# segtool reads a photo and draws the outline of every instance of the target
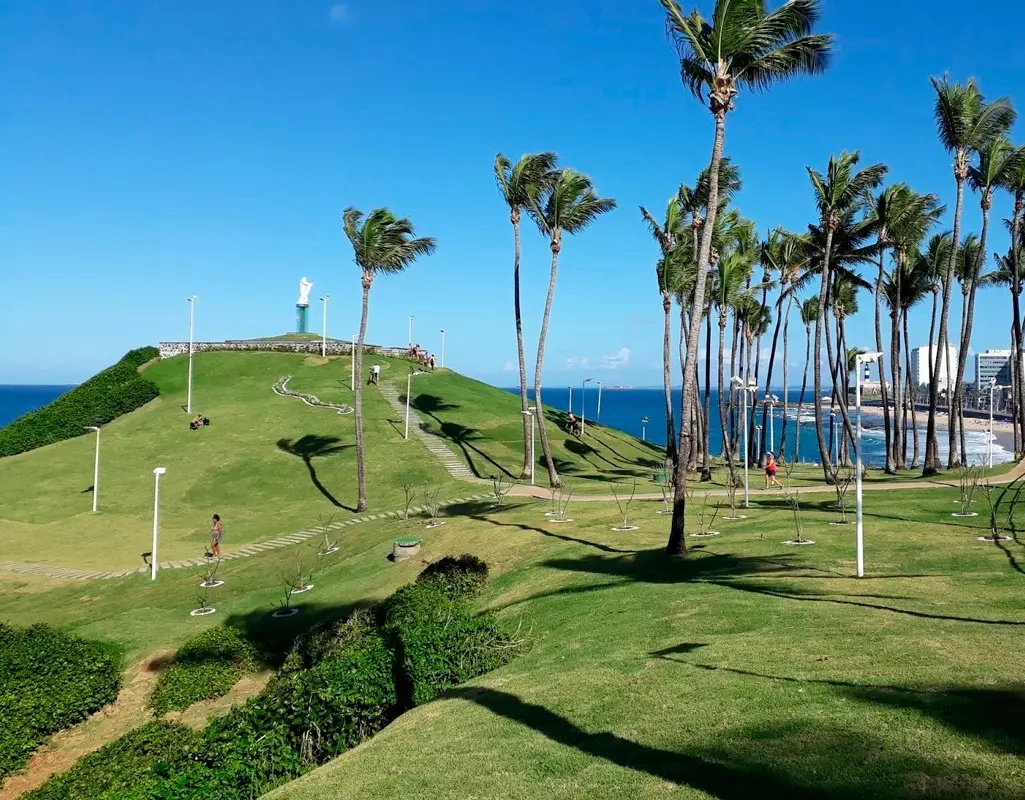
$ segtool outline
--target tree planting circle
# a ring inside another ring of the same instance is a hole
[[[968,512],[964,513],[960,512],[956,512],[951,515],[957,518],[964,518],[977,517],[979,513],[975,512]]]
[[[980,536],[976,539],[981,542],[993,543],[1000,542],[1010,541],[1012,537],[1001,535],[996,537],[990,536]]]
[[[549,521],[551,523],[567,523],[575,521],[571,518],[550,518]]]
[[[314,588],[314,584],[308,584],[304,586],[293,591],[293,594],[297,594],[306,592]]]
[[[201,608],[190,611],[190,616],[203,616],[208,615],[214,613],[217,609],[210,607],[205,608]]]
[[[218,579],[213,581],[204,581],[199,584],[201,588],[215,588],[224,584],[225,582],[222,580]]]
[[[338,546],[333,546],[325,550],[318,553],[319,556],[326,556],[332,554],[336,552],[340,549]]]
[[[816,543],[812,540],[803,540],[799,541],[795,540],[785,540],[782,544],[794,546],[813,545]]]
[[[272,618],[280,619],[289,618],[298,614],[300,609],[296,608],[289,608],[287,609],[280,609],[272,613]]]
[[[717,531],[703,531],[692,534],[692,536],[696,538],[701,537],[710,537],[714,536],[721,535],[721,532]]]
[[[444,521],[436,521],[427,523],[426,528],[430,529],[440,527],[447,523]]]
[[[828,523],[831,526],[847,526],[851,524],[849,521],[833,521]]]
[[[639,530],[639,526],[629,525],[624,526],[612,526],[611,530],[619,532],[625,532],[630,531]]]
[[[728,521],[737,521],[747,519],[747,516],[742,514],[735,514],[733,515],[726,515],[721,518]]]

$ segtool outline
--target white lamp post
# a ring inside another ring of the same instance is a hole
[[[743,456],[744,470],[744,507],[749,508],[749,432],[748,407],[748,394],[757,390],[754,378],[750,379],[746,388],[743,379],[735,375],[731,380],[731,385],[742,392],[744,436]]]
[[[993,443],[994,435],[993,431],[994,425],[993,413],[994,401],[994,390],[1003,390],[1009,387],[997,385],[995,378],[990,378],[990,385],[989,409],[988,454],[988,467],[993,468]]]
[[[100,444],[100,430],[99,426],[88,426],[84,429],[96,432],[94,467],[94,477],[92,507],[92,512],[96,513],[98,509],[99,464]]]
[[[319,298],[323,303],[322,343],[322,357],[326,357],[326,335],[327,313],[327,306],[330,295],[325,295]]]
[[[440,329],[441,337],[441,354],[440,365],[443,370],[445,367],[445,337],[446,333],[445,329]]]
[[[862,472],[862,455],[861,392],[862,366],[864,365],[865,380],[868,380],[870,364],[878,362],[883,353],[879,352],[859,353],[856,357],[856,448],[856,545],[857,577],[864,577],[863,505]]]
[[[356,334],[353,334],[351,340],[351,348],[350,352],[351,356],[351,387],[354,392],[355,389],[355,364],[357,355],[356,352]]]
[[[600,421],[601,400],[602,396],[602,380],[595,380],[598,388],[598,393],[597,408],[595,420],[596,422]]]
[[[537,410],[536,406],[532,406],[526,411],[520,413],[530,417],[530,461],[531,465],[530,470],[531,485],[535,485],[536,458],[535,455],[535,419]]]
[[[409,330],[408,334],[409,338],[409,346],[412,347],[413,341],[413,329],[414,315],[410,315],[409,320]]]
[[[569,413],[572,413],[572,395],[573,387],[569,385],[568,390],[568,409]]]
[[[773,416],[774,410],[780,399],[774,395],[770,395],[766,397],[764,402],[769,406],[769,411],[768,415],[769,421],[769,436],[770,440],[769,449],[771,453],[775,454],[774,435],[774,418]]]
[[[152,545],[151,558],[151,580],[155,580],[157,575],[158,565],[158,542],[159,520],[159,489],[160,477],[166,473],[166,467],[156,467],[153,471],[155,478]]]
[[[648,422],[648,418],[649,417],[645,416],[641,418],[642,430],[642,442],[646,441],[646,425]]]
[[[188,365],[187,394],[187,413],[191,414],[192,404],[191,406],[192,394],[193,366],[194,334],[194,313],[195,301],[199,298],[192,296],[187,299],[190,309]]]
[[[761,454],[759,450],[761,440],[761,436],[762,426],[757,424],[755,426],[756,450],[756,454],[760,458]]]
[[[405,408],[405,426],[404,439],[408,440],[409,436],[410,402],[411,386],[412,376],[424,374],[418,370],[413,370],[407,377],[407,388]]]
[[[581,400],[580,431],[582,437],[584,430],[585,413],[586,391],[586,385],[594,380],[593,378],[587,378],[582,381]]]

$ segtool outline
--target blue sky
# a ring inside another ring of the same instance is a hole
[[[372,291],[368,341],[404,345],[409,315],[416,315],[414,338],[434,350],[445,327],[448,365],[502,386],[515,382],[511,295],[512,230],[491,176],[494,156],[552,149],[621,207],[564,246],[546,361],[545,384],[561,386],[592,372],[610,384],[654,385],[660,382],[660,303],[652,270],[658,252],[639,219],[638,204],[659,210],[681,181],[690,183],[708,159],[713,126],[709,112],[684,92],[656,0],[580,0],[501,2],[494,0],[345,0],[255,0],[196,3],[31,0],[0,5],[0,74],[5,85],[0,130],[0,384],[80,381],[136,345],[187,336],[187,295],[198,294],[196,338],[204,340],[269,335],[292,330],[298,279],[314,280],[313,298],[330,292],[329,335],[349,336],[359,324],[359,277],[339,224],[342,208],[388,206],[439,240],[438,252],[403,275],[379,279]],[[828,4],[821,28],[839,36],[834,66],[822,77],[798,80],[763,95],[742,95],[728,121],[726,150],[741,166],[745,187],[737,205],[764,230],[779,225],[801,231],[815,216],[805,165],[823,168],[831,152],[858,148],[865,162],[888,162],[892,177],[953,202],[949,157],[936,142],[929,75],[976,76],[987,96],[1010,95],[1025,84],[1025,7],[1007,0],[988,3],[985,26],[950,0],[929,5],[872,1]],[[548,249],[534,230],[524,228],[524,297],[528,352],[533,350],[548,278]],[[973,349],[1007,346],[1006,289],[981,295]],[[870,344],[871,298],[866,294],[849,334],[852,345]],[[912,315],[912,339],[924,341],[927,310]],[[969,195],[965,226],[979,228],[978,199]],[[1010,200],[998,195],[993,217],[1009,216]],[[1006,236],[997,229],[988,250],[1006,249]],[[310,319],[319,330],[320,305],[314,300]]]

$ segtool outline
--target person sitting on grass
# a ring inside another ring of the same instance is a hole
[[[198,430],[204,423],[204,419],[201,414],[197,414],[197,415],[190,423],[190,430]]]
[[[769,452],[766,457],[765,470],[765,488],[768,490],[770,483],[780,488],[783,488],[781,483],[776,479],[777,468],[777,464],[773,453]]]

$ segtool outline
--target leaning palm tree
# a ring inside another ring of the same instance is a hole
[[[523,337],[520,294],[520,259],[521,255],[520,234],[520,224],[523,210],[535,203],[557,162],[556,154],[549,152],[523,155],[514,166],[501,152],[496,156],[494,165],[496,181],[500,194],[508,206],[514,235],[513,294],[521,405],[524,448],[524,457],[521,478],[530,477],[537,460],[530,450],[530,426],[528,414],[527,377]]]
[[[548,176],[542,194],[527,208],[542,235],[548,239],[552,256],[549,284],[539,337],[534,379],[534,400],[538,413],[538,427],[551,487],[562,485],[550,450],[544,418],[541,392],[546,340],[557,279],[558,259],[562,249],[562,237],[564,233],[575,234],[584,230],[600,216],[613,210],[616,206],[615,199],[599,197],[589,177],[570,169],[558,169]]]
[[[658,0],[666,13],[666,25],[678,49],[682,82],[700,102],[707,102],[716,124],[709,167],[708,211],[697,254],[697,274],[704,275],[710,263],[712,230],[719,207],[720,164],[723,156],[726,117],[741,89],[762,90],[800,74],[819,74],[827,67],[833,37],[811,33],[820,13],[820,0],[790,0],[774,11],[767,11],[765,0],[716,0],[710,20],[705,20],[697,9],[686,15],[676,0]],[[694,291],[690,324],[686,341],[688,358],[682,396],[681,418],[685,420],[696,402],[697,358],[705,300],[705,281],[698,280]],[[670,535],[667,547],[668,554],[682,554],[686,550],[684,541],[686,469],[679,458],[674,474],[674,502]]]
[[[1016,115],[1008,100],[1002,98],[987,104],[973,79],[969,79],[966,84],[950,83],[946,75],[942,80],[929,78],[937,96],[934,110],[939,138],[945,149],[954,155],[953,171],[956,191],[952,239],[959,244],[965,184],[968,179],[972,153],[985,148],[989,142],[1006,134],[1014,122]],[[923,472],[925,476],[936,474],[941,469],[936,434],[936,416],[939,392],[939,370],[934,366],[930,373],[929,401],[926,436],[926,449]],[[936,347],[939,354],[946,354],[948,341],[948,321],[957,249],[956,245],[951,251],[942,288],[942,298]]]
[[[362,360],[368,314],[369,293],[376,274],[401,272],[419,258],[433,253],[436,247],[436,239],[429,237],[416,237],[413,224],[408,218],[397,218],[386,208],[375,209],[366,215],[351,206],[343,211],[343,229],[353,248],[355,262],[361,271],[362,299],[361,319],[354,366],[354,397],[358,492],[357,501],[357,512],[367,511],[365,455],[363,432],[362,401],[363,397]]]
[[[820,277],[818,317],[815,325],[814,352],[821,353],[823,329],[826,325],[826,312],[830,301],[831,259],[837,231],[845,220],[850,218],[852,211],[864,202],[864,198],[881,183],[887,171],[886,165],[875,164],[854,172],[861,158],[857,151],[830,157],[825,175],[807,167],[814,192],[820,219],[820,227],[826,233],[820,269]],[[813,367],[814,378],[816,431],[825,478],[829,484],[834,480],[829,467],[829,451],[823,431],[821,358],[816,358]],[[827,333],[826,340],[827,353],[835,374],[836,363],[830,351],[830,339]],[[846,427],[851,427],[846,415],[846,402],[840,402],[840,408]]]
[[[806,350],[800,395],[799,394],[797,416],[795,426],[795,461],[799,461],[800,455],[800,428],[804,399],[807,388],[808,369],[810,362],[812,335],[812,327],[818,316],[818,297],[812,297],[803,301],[799,306],[801,323],[805,326]]]

